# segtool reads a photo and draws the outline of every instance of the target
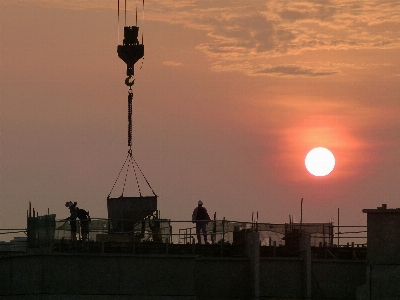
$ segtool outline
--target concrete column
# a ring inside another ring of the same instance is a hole
[[[249,257],[250,263],[250,283],[251,299],[259,299],[260,295],[260,241],[258,232],[246,232],[245,247],[245,254]]]
[[[302,274],[303,284],[302,282],[303,290],[303,299],[311,299],[311,271],[312,273],[311,264],[311,236],[309,233],[305,233],[303,232],[300,236],[299,244],[299,248],[301,255],[303,259],[303,270]]]

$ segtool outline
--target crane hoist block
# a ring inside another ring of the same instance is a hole
[[[118,55],[127,65],[127,76],[134,76],[134,64],[140,59],[144,56],[144,45],[139,43],[138,36],[139,27],[135,26],[124,26],[124,36],[123,45],[118,45],[117,50]]]

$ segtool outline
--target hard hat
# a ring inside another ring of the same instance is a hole
[[[203,205],[203,204],[202,200],[199,200],[198,203],[198,205]]]

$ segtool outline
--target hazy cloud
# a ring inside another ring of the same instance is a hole
[[[295,2],[287,0],[272,0],[262,4],[257,0],[238,1],[232,0],[228,3],[224,0],[195,0],[179,1],[153,0],[149,4],[145,1],[145,19],[171,23],[180,23],[190,27],[208,31],[214,45],[208,48],[212,51],[220,47],[224,48],[227,42],[231,45],[244,45],[248,51],[279,53],[284,49],[289,52],[298,51],[300,47],[331,48],[340,45],[345,45],[350,48],[396,47],[400,47],[400,34],[397,30],[400,24],[400,2],[396,0],[373,0],[369,1],[357,0],[350,1],[336,0],[308,0]],[[82,0],[78,1],[60,0],[36,0],[37,4],[73,9],[99,9],[104,8],[117,10],[117,4],[106,0]],[[128,1],[128,10],[133,12],[137,4],[139,12],[142,8],[142,1]],[[121,11],[123,5],[121,0],[120,7]]]
[[[162,16],[156,15],[160,20],[175,23],[181,22],[188,26],[210,30],[210,34],[221,39],[232,37],[232,31],[237,33],[238,29],[243,33],[247,33],[236,38],[251,38],[259,41],[254,33],[265,28],[265,24],[272,22],[276,30],[289,31],[294,37],[303,34],[312,37],[318,34],[323,34],[326,40],[336,40],[340,39],[348,40],[344,37],[350,36],[357,37],[362,41],[366,32],[379,39],[391,35],[398,42],[399,35],[396,29],[400,21],[400,3],[396,1],[383,1],[379,0],[373,1],[302,1],[297,3],[292,1],[270,1],[266,4],[255,0],[249,0],[244,3],[240,1],[231,1],[228,6],[221,5],[224,1],[191,1],[184,5],[159,0],[153,7],[160,6],[165,14]],[[381,25],[380,30],[376,31],[375,25]],[[368,42],[366,46],[372,46]],[[328,45],[333,43],[327,41]]]
[[[173,23],[181,23],[185,26],[207,31],[208,42],[199,42],[197,49],[222,62],[218,64],[220,71],[224,65],[228,71],[239,62],[243,63],[258,60],[266,60],[289,55],[298,55],[308,51],[379,49],[400,48],[400,34],[397,29],[400,25],[400,3],[396,1],[344,1],[340,0],[324,1],[313,0],[305,1],[270,1],[262,3],[256,0],[240,1],[231,1],[228,7],[225,1],[188,1],[184,6],[181,2],[179,6],[174,3],[159,0],[158,4],[168,13],[156,16],[163,21]],[[273,74],[281,76],[285,74],[308,76],[322,76],[338,74],[338,71],[322,71],[307,69],[301,66],[272,67],[262,71],[253,69],[253,74]]]
[[[220,61],[224,61],[226,66],[228,62],[235,64],[239,61],[246,62],[254,60],[263,60],[290,55],[298,55],[308,51],[378,49],[395,49],[400,48],[400,2],[396,0],[308,0],[300,1],[278,0],[265,1],[253,0],[240,1],[234,0],[196,0],[178,1],[154,0],[149,3],[145,2],[145,19],[173,24],[181,24],[186,27],[206,31],[209,40],[200,41],[196,48],[209,56]],[[97,9],[102,8],[117,9],[116,3],[105,0],[82,0],[72,2],[68,0],[37,0],[37,3],[74,9]],[[142,1],[128,1],[128,9],[134,12],[136,4],[142,10]],[[297,67],[298,71],[303,74],[304,68]],[[325,74],[317,72],[318,76]],[[263,73],[258,71],[253,73]]]
[[[333,75],[340,73],[338,71],[328,70],[317,70],[305,67],[301,67],[294,65],[279,65],[281,66],[267,67],[262,69],[255,72],[253,73],[258,74],[274,75],[281,76],[309,76],[313,77]]]
[[[175,66],[173,67],[177,66],[181,66],[182,64],[181,62],[171,61],[164,61],[163,64],[169,66]]]

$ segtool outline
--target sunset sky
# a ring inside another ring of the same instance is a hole
[[[400,4],[397,0],[362,0],[358,1],[328,0],[291,1],[225,0],[146,1],[143,10],[142,1],[127,0],[126,26],[135,25],[135,7],[138,7],[139,35],[144,37],[145,56],[136,64],[133,106],[133,155],[157,196],[161,217],[188,221],[198,199],[203,200],[205,207],[219,219],[251,221],[252,212],[259,212],[259,222],[285,223],[290,215],[300,222],[300,202],[303,197],[303,222],[336,222],[339,207],[341,225],[366,225],[366,216],[361,210],[387,204],[389,209],[400,207]],[[125,20],[122,0],[118,27],[117,0],[1,0],[0,64],[0,228],[25,228],[29,200],[40,214],[55,213],[59,219],[68,217],[65,201],[77,201],[79,207],[89,210],[92,217],[107,217],[106,200],[127,155],[127,108],[126,65],[117,57],[117,45],[122,43]],[[336,165],[331,174],[316,178],[305,169],[304,160],[308,152],[315,147],[326,147],[335,155]]]

